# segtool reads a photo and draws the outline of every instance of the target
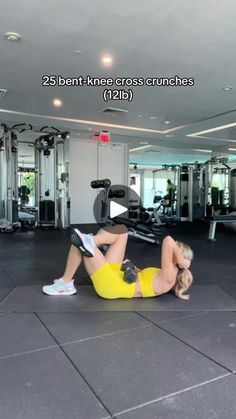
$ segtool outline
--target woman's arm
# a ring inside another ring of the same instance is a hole
[[[176,273],[176,267],[182,269],[189,267],[190,262],[182,256],[181,252],[175,240],[171,236],[167,236],[163,241],[162,245],[161,262],[161,269],[163,278],[165,278],[165,281],[171,284],[175,281]]]
[[[180,269],[184,269],[189,268],[190,264],[190,262],[188,259],[184,258],[176,242],[171,236],[167,236],[163,241],[162,250],[162,254],[161,261],[162,269],[166,267],[171,263],[175,265]]]
[[[176,278],[179,268],[184,269],[189,266],[190,262],[182,256],[181,252],[175,240],[171,236],[167,236],[163,241],[162,245],[161,262],[161,271],[158,275],[156,280],[156,282],[154,278],[154,288],[155,292],[159,295],[167,292],[172,289],[176,282]]]
[[[166,236],[163,241],[162,243],[161,258],[161,266],[162,270],[164,269],[168,269],[173,262],[175,256],[175,247],[176,243],[175,242],[172,238],[171,236]]]
[[[190,267],[190,260],[184,257],[179,247],[175,241],[174,260],[174,262],[180,270],[181,269],[185,269]]]

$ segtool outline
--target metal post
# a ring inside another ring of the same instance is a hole
[[[192,222],[193,220],[193,168],[189,166],[188,171],[189,175],[188,184],[188,196],[189,208],[188,206],[189,212],[189,221]]]
[[[40,176],[41,176],[40,154],[40,152],[38,148],[38,142],[36,139],[35,144],[35,199],[36,215],[35,220],[38,225],[40,222],[40,196],[41,180]]]
[[[180,204],[181,198],[180,177],[181,171],[179,166],[177,169],[177,177],[176,194],[176,215],[179,219],[180,215]]]
[[[213,241],[215,240],[215,234],[216,226],[216,222],[212,221],[210,223],[208,238],[208,240]]]
[[[7,210],[7,162],[6,155],[7,151],[6,136],[4,135],[2,139],[2,144],[1,142],[2,147],[0,153],[0,166],[1,172],[0,183],[1,181],[0,188],[0,200],[1,200],[0,217],[1,221],[0,225],[5,225],[7,216],[6,212]]]
[[[54,207],[54,228],[59,228],[58,209],[58,197],[59,199],[58,192],[58,148],[57,139],[58,138],[54,137],[53,156],[53,175],[54,195],[54,202],[55,200]]]
[[[11,226],[18,221],[18,194],[17,171],[17,166],[18,162],[17,155],[17,145],[16,138],[13,137],[11,130],[7,130],[9,131],[5,135],[6,158],[7,180],[7,186],[6,209],[6,217],[8,221]]]

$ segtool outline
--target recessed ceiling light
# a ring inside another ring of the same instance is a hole
[[[236,126],[236,123],[234,122],[229,124],[214,127],[214,128],[207,129],[202,131],[196,132],[189,134],[185,135],[188,137],[195,137],[199,136],[213,132],[214,132],[225,129],[232,128]],[[236,142],[236,140],[227,140],[225,141]]]
[[[21,35],[19,33],[13,32],[6,32],[4,36],[4,37],[6,40],[15,42],[21,40]]]
[[[62,106],[62,102],[61,99],[57,98],[56,98],[54,99],[53,100],[53,105],[56,107],[61,107]]]
[[[228,148],[229,151],[236,151],[236,148]]]
[[[149,143],[145,141],[142,141],[141,140],[140,145],[147,145]]]
[[[157,118],[156,116],[153,116],[149,117],[149,119],[153,120]]]
[[[140,114],[137,116],[140,118],[143,116]]]
[[[212,151],[213,150],[201,149],[194,149],[194,151],[203,152],[207,153],[211,153]]]
[[[170,121],[168,120],[166,120],[164,121],[165,125],[169,125],[170,123]]]
[[[84,53],[80,50],[74,50],[74,53],[77,54],[81,54]]]
[[[113,59],[111,55],[106,54],[104,55],[103,55],[101,59],[102,63],[103,64],[107,66],[109,66],[113,64]]]
[[[145,149],[152,147],[152,145],[145,145],[143,146],[137,147],[129,149],[129,152],[132,152],[140,150]]]
[[[174,134],[165,134],[165,137],[170,138],[174,137]]]
[[[225,88],[224,86],[222,90],[225,91],[231,91],[233,88],[230,86],[225,86]]]

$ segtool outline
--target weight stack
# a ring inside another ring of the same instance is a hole
[[[55,220],[55,202],[51,200],[45,200],[40,202],[40,222],[54,222]]]

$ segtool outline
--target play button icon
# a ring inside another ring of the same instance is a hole
[[[91,182],[91,186],[94,190],[94,195],[97,195],[94,202],[93,209],[94,217],[97,223],[103,228],[116,224],[124,224],[128,226],[132,221],[137,221],[140,208],[142,204],[140,197],[134,190],[126,186],[127,185],[112,184],[109,179],[103,179],[101,180],[95,180]]]
[[[121,205],[114,201],[110,201],[110,218],[113,219],[113,218],[125,213],[126,212],[128,211],[128,208],[122,205]]]

